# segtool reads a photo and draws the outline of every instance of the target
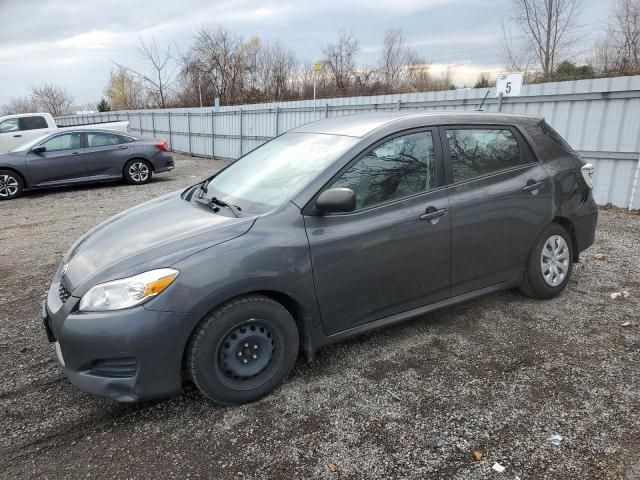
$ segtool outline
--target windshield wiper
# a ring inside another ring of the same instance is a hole
[[[228,208],[235,216],[236,217],[240,217],[240,208],[234,205],[232,205],[222,200],[215,197],[212,197],[209,202],[211,204],[217,206]]]

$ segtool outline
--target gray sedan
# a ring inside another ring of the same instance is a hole
[[[174,169],[174,162],[165,140],[146,139],[118,132],[105,130],[75,130],[44,135],[27,143],[8,153],[0,155],[0,200],[9,200],[18,197],[24,190],[84,183],[89,183],[122,179],[132,184],[144,184],[150,181],[153,174],[168,171]]]

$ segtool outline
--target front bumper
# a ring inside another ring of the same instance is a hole
[[[112,312],[78,312],[77,307],[80,298],[70,297],[63,303],[58,296],[59,283],[54,282],[43,305],[43,320],[48,339],[57,343],[58,358],[68,379],[81,390],[117,401],[132,402],[168,396],[181,392],[182,386],[182,359],[190,333],[199,319],[192,314],[150,311],[143,306]]]

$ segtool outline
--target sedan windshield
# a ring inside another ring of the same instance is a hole
[[[52,134],[48,133],[40,136],[21,145],[10,151],[12,152],[16,152],[25,151],[29,150],[51,135]]]
[[[253,203],[258,209],[276,206],[282,203],[303,187],[318,174],[356,143],[360,139],[346,136],[308,133],[286,133],[252,151],[227,168],[211,180],[206,186],[207,196],[221,198],[229,202],[240,204],[244,208]]]

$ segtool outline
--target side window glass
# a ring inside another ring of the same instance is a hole
[[[87,147],[101,147],[105,146],[116,145],[120,143],[117,135],[99,132],[92,133],[87,131]]]
[[[44,117],[40,116],[34,116],[30,117],[21,117],[21,129],[24,130],[45,129],[49,127]]]
[[[20,130],[19,123],[19,118],[11,118],[6,120],[5,120],[0,123],[0,133],[6,133],[15,132]]]
[[[358,209],[421,192],[431,189],[437,185],[436,168],[433,140],[431,132],[419,132],[395,138],[375,148],[344,172],[338,180],[334,182],[333,187],[343,187],[352,189],[356,197],[356,205]]]
[[[47,152],[50,152],[64,150],[77,149],[81,148],[81,133],[69,133],[56,136],[40,144],[45,147]]]
[[[452,166],[454,182],[470,179],[520,165],[524,163],[517,140],[509,129],[447,129],[446,131]]]

